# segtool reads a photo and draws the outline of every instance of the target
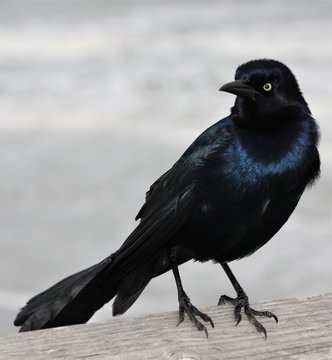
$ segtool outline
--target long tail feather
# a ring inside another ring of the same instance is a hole
[[[26,331],[68,325],[83,323],[89,320],[96,311],[117,294],[117,284],[108,281],[109,286],[107,295],[105,298],[105,285],[103,273],[108,272],[112,265],[112,256],[89,268],[79,272],[64,279],[43,292],[30,299],[26,305],[21,309],[14,322],[15,326],[22,326],[20,331]]]

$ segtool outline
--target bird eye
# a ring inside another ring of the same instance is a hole
[[[263,87],[264,91],[269,91],[273,88],[272,87],[271,83],[265,83]]]

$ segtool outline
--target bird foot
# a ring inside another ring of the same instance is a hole
[[[274,318],[274,319],[278,324],[278,319],[276,315],[271,312],[267,311],[257,311],[250,307],[248,297],[244,291],[238,292],[238,296],[234,299],[226,295],[221,295],[217,305],[222,305],[228,302],[234,305],[234,314],[236,322],[235,327],[240,323],[242,319],[241,311],[242,307],[244,311],[249,321],[249,322],[253,324],[258,332],[262,332],[267,340],[267,334],[266,330],[262,324],[257,320],[255,316],[262,316],[270,318]]]
[[[195,306],[191,304],[189,297],[187,296],[185,292],[183,292],[179,297],[179,321],[177,325],[177,326],[184,321],[184,314],[186,313],[193,324],[196,326],[197,330],[202,331],[202,329],[205,333],[206,337],[208,337],[208,332],[205,326],[202,322],[197,319],[197,317],[200,317],[203,321],[208,322],[210,322],[211,326],[214,327],[214,323],[212,319],[206,314],[198,310]]]

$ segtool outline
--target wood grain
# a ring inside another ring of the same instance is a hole
[[[157,314],[128,318],[115,318],[103,323],[95,323],[9,335],[0,338],[0,360],[13,359],[17,360],[64,359],[165,359],[173,360],[224,359],[244,359],[259,360],[280,359],[305,360],[332,359],[332,293],[301,300],[293,299],[268,301],[253,303],[253,307],[259,310],[267,309],[276,313],[280,319],[278,325],[271,319],[261,319],[268,332],[267,340],[243,317],[242,322],[235,328],[232,307],[228,305],[203,308],[215,321],[215,329],[208,326],[209,338],[205,337],[204,332],[197,331],[187,318],[180,326],[176,326],[177,312]]]

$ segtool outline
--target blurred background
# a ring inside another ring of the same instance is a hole
[[[268,57],[285,62],[295,73],[314,116],[321,126],[322,175],[318,184],[306,192],[293,216],[271,242],[250,257],[230,265],[252,300],[305,297],[332,291],[331,261],[332,255],[332,127],[331,120],[332,78],[332,5],[331,1],[185,1],[179,2],[149,1],[0,1],[0,330],[0,334],[17,331],[11,324],[18,310],[32,296],[66,276],[96,263],[118,248],[135,226],[134,218],[144,200],[145,192],[154,181],[174,163],[190,143],[207,127],[228,114],[235,96],[218,92],[219,86],[233,79],[236,66],[250,59]],[[234,295],[229,282],[218,265],[189,262],[180,268],[186,291],[197,306],[216,304],[220,294]],[[176,310],[178,305],[175,284],[171,274],[165,274],[152,282],[127,315]],[[111,318],[111,308],[108,304],[94,317],[93,321]]]

